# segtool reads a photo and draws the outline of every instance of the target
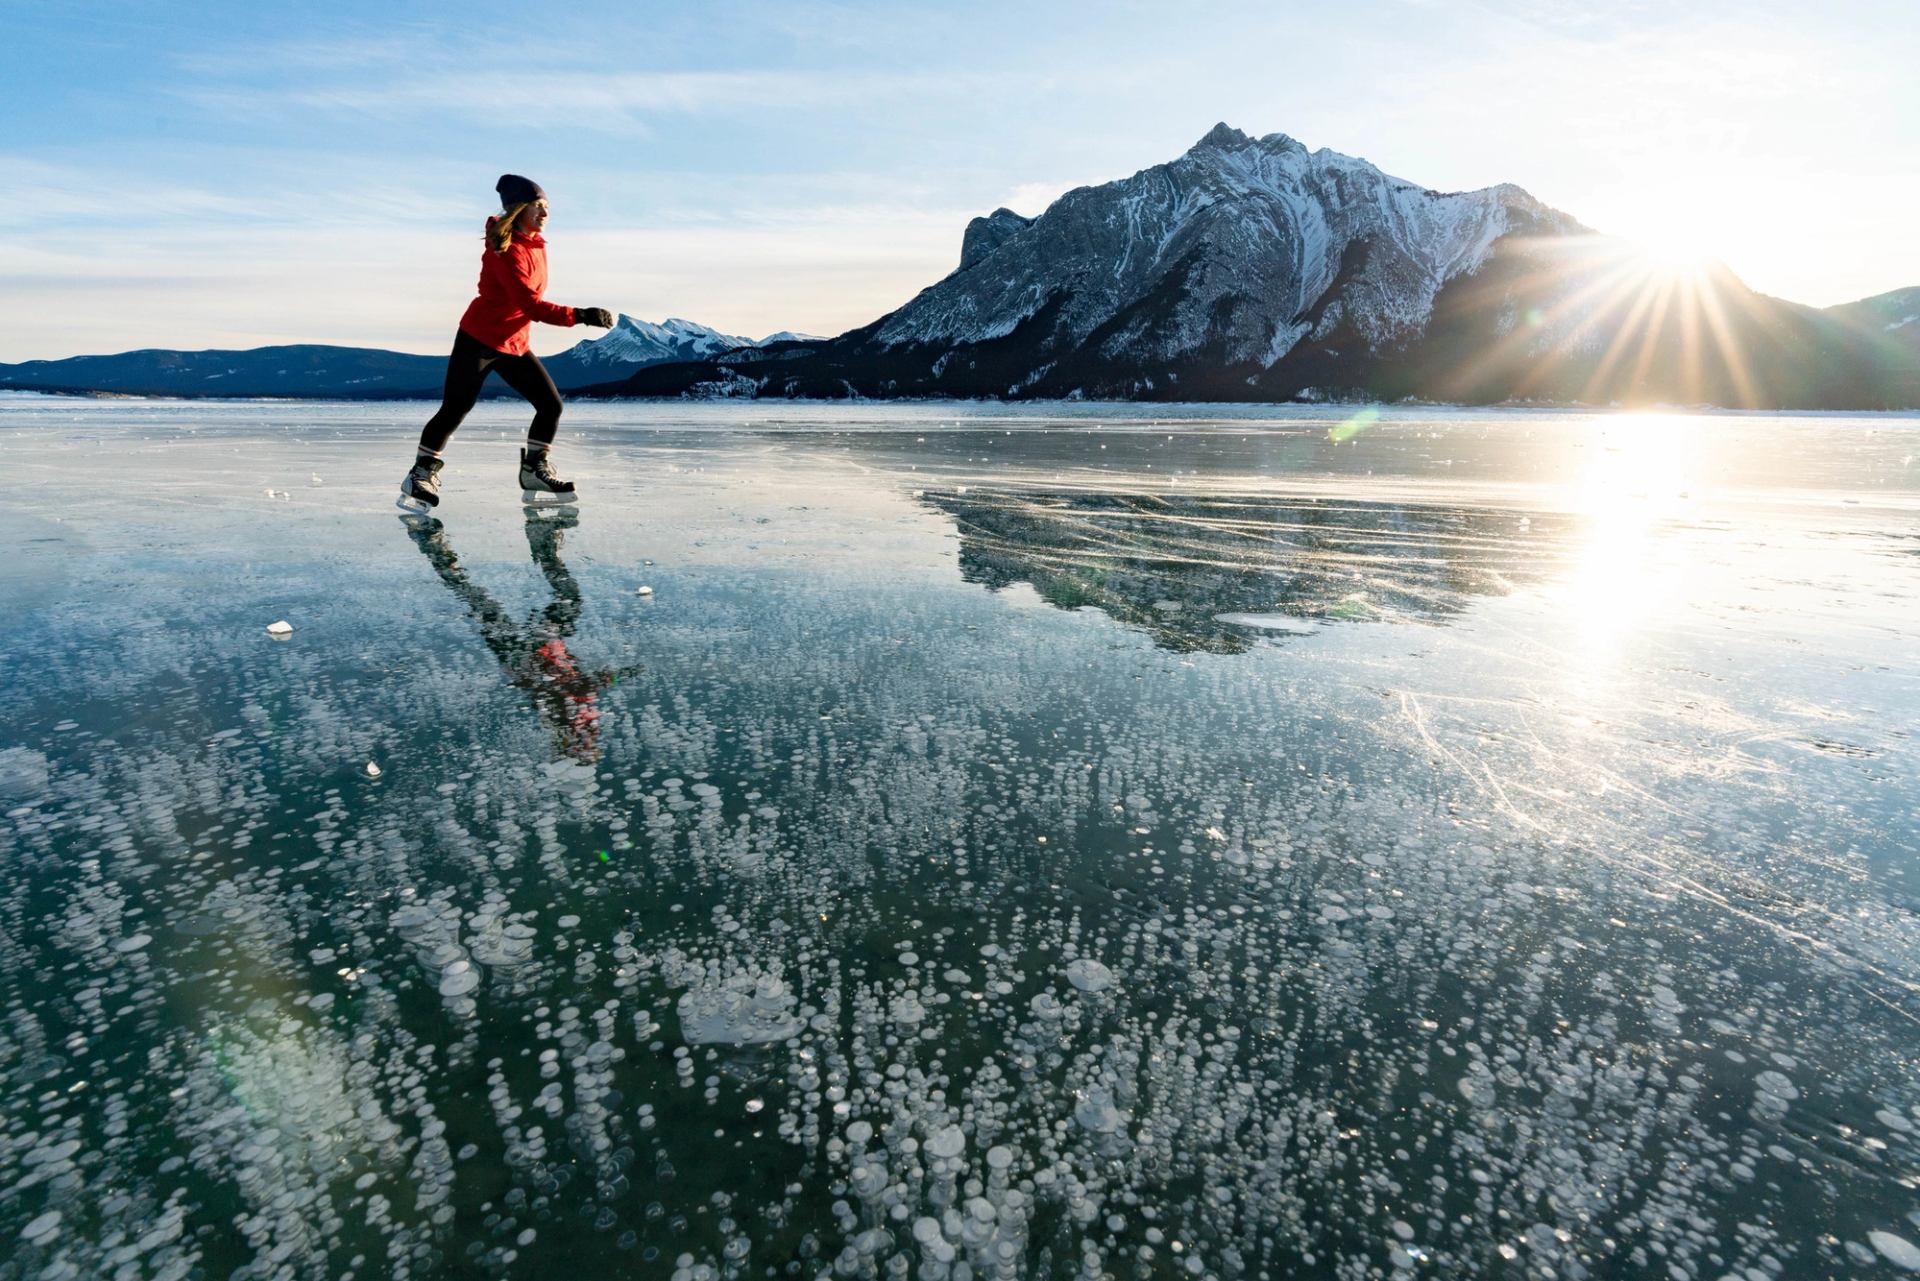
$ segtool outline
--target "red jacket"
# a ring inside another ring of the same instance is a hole
[[[566,327],[576,325],[575,309],[545,301],[541,296],[549,280],[544,237],[515,232],[505,252],[494,252],[490,245],[484,247],[477,295],[462,317],[458,328],[483,344],[507,355],[523,355],[530,350],[528,334],[533,321]],[[488,219],[489,231],[494,220]]]

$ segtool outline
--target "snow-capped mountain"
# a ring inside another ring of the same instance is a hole
[[[720,332],[708,326],[675,317],[656,324],[621,313],[613,329],[600,336],[583,340],[564,352],[543,361],[559,387],[564,389],[622,378],[639,369],[667,362],[698,361],[742,349],[756,349],[780,342],[820,342],[785,330],[757,341]]]
[[[670,318],[658,325],[623,313],[605,334],[580,341],[566,351],[544,361],[559,383],[561,370],[611,377],[648,365],[669,361],[699,360],[753,344],[748,339],[722,333],[707,326],[679,318]]]
[[[1222,124],[1177,160],[1105,186],[1072,190],[1030,223],[1005,210],[970,226],[959,270],[882,321],[874,335],[881,344],[959,346],[1005,337],[1053,303],[1044,344],[1050,354],[1084,351],[1148,361],[1176,361],[1205,350],[1217,361],[1271,364],[1304,338],[1323,337],[1344,324],[1375,346],[1402,341],[1422,327],[1445,280],[1481,266],[1495,240],[1514,232],[1569,234],[1585,229],[1512,186],[1443,195],[1391,178],[1364,160],[1306,147],[1281,133],[1254,139]]]
[[[1691,292],[1674,306],[1648,306],[1660,288],[1641,255],[1509,184],[1446,194],[1395,177],[1356,157],[1308,148],[1281,133],[1254,139],[1222,123],[1180,157],[1114,182],[1069,191],[1037,218],[1001,209],[968,225],[955,271],[867,327],[798,350],[737,349],[703,361],[660,366],[589,394],[869,395],[1281,400],[1338,397],[1585,401],[1660,400],[1689,403],[1876,406],[1908,393],[1886,383],[1888,343],[1866,341],[1836,317],[1754,294],[1722,267],[1705,277],[1720,312],[1707,318]],[[1716,343],[1692,341],[1711,322]]]

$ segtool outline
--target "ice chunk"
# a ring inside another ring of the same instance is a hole
[[[1214,621],[1228,624],[1293,635],[1309,635],[1319,631],[1318,625],[1309,620],[1279,613],[1261,613],[1229,612],[1214,615]]]
[[[265,629],[268,635],[278,638],[284,638],[291,635],[293,628],[289,621],[282,619],[269,624]]]

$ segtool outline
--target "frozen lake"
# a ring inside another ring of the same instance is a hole
[[[585,494],[577,521],[524,518],[512,472],[522,414],[489,403],[455,439],[439,521],[408,526],[391,505],[426,406],[113,402],[0,399],[0,443],[18,476],[0,516],[0,1242],[0,1279],[499,1277],[1804,1277],[1920,1270],[1920,768],[1920,419],[1113,407],[598,405],[568,411],[559,458]]]

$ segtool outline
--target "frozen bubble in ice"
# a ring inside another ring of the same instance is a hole
[[[549,763],[542,768],[545,776],[560,789],[583,794],[594,786],[596,779],[596,770],[593,764],[581,761],[566,760]]]
[[[1467,1101],[1477,1107],[1488,1108],[1493,1106],[1497,1097],[1497,1091],[1493,1080],[1485,1067],[1476,1062],[1471,1071],[1458,1082],[1458,1090]]]
[[[1090,958],[1078,958],[1065,966],[1065,976],[1074,987],[1084,992],[1097,992],[1105,990],[1114,983],[1114,974],[1105,964]]]
[[[410,931],[421,930],[435,921],[434,913],[425,904],[411,903],[398,908],[390,918],[390,925],[404,936]]]
[[[995,1171],[1004,1171],[1010,1167],[1013,1161],[1013,1151],[1005,1145],[995,1145],[989,1149],[986,1155],[988,1166]]]
[[[1869,1242],[1881,1255],[1896,1266],[1909,1271],[1920,1271],[1920,1248],[1904,1238],[1888,1232],[1876,1230],[1868,1233]]]
[[[1883,1109],[1875,1113],[1877,1120],[1890,1129],[1903,1134],[1912,1133],[1915,1127],[1905,1116],[1889,1109]]]
[[[900,953],[898,958],[901,964],[908,966],[913,966],[918,964],[920,959],[916,953],[909,951]]]
[[[895,998],[892,1003],[891,1013],[894,1022],[909,1025],[919,1024],[925,1017],[925,1009],[911,992]]]
[[[865,1121],[855,1121],[847,1127],[847,1138],[850,1143],[863,1144],[871,1139],[873,1132],[871,1124]]]
[[[57,1230],[62,1220],[62,1213],[58,1210],[49,1210],[30,1221],[21,1232],[22,1238],[35,1245],[41,1244],[52,1237]]]
[[[123,953],[131,953],[145,948],[152,940],[150,935],[143,933],[137,933],[120,941],[116,946],[116,951]]]
[[[290,636],[293,630],[292,624],[285,620],[279,620],[267,625],[266,630],[268,635],[278,638],[284,638]]]
[[[1784,1074],[1776,1071],[1768,1070],[1759,1074],[1755,1081],[1756,1090],[1760,1095],[1777,1100],[1783,1105],[1800,1097],[1798,1090]]]
[[[1098,1134],[1112,1133],[1123,1125],[1126,1119],[1125,1114],[1113,1105],[1109,1092],[1101,1087],[1083,1092],[1075,1108],[1074,1119],[1081,1127]]]
[[[378,764],[372,761],[368,761],[363,770],[368,778],[379,778],[383,772]]]
[[[778,979],[742,973],[723,982],[698,984],[682,996],[677,1007],[683,1038],[688,1044],[758,1045],[782,1042],[798,1034],[804,1024],[792,1011],[797,999]]]
[[[468,961],[463,959],[452,962],[442,970],[439,986],[440,993],[447,997],[457,997],[469,994],[479,986],[481,973]]]
[[[47,757],[41,752],[16,747],[0,749],[0,798],[23,799],[37,795],[47,787],[51,771]]]
[[[926,1142],[924,1150],[936,1157],[947,1158],[958,1156],[965,1148],[965,1137],[960,1125],[948,1125],[936,1131]]]
[[[568,914],[558,918],[556,922],[557,927],[561,929],[573,929],[581,923],[581,919],[578,915]]]

